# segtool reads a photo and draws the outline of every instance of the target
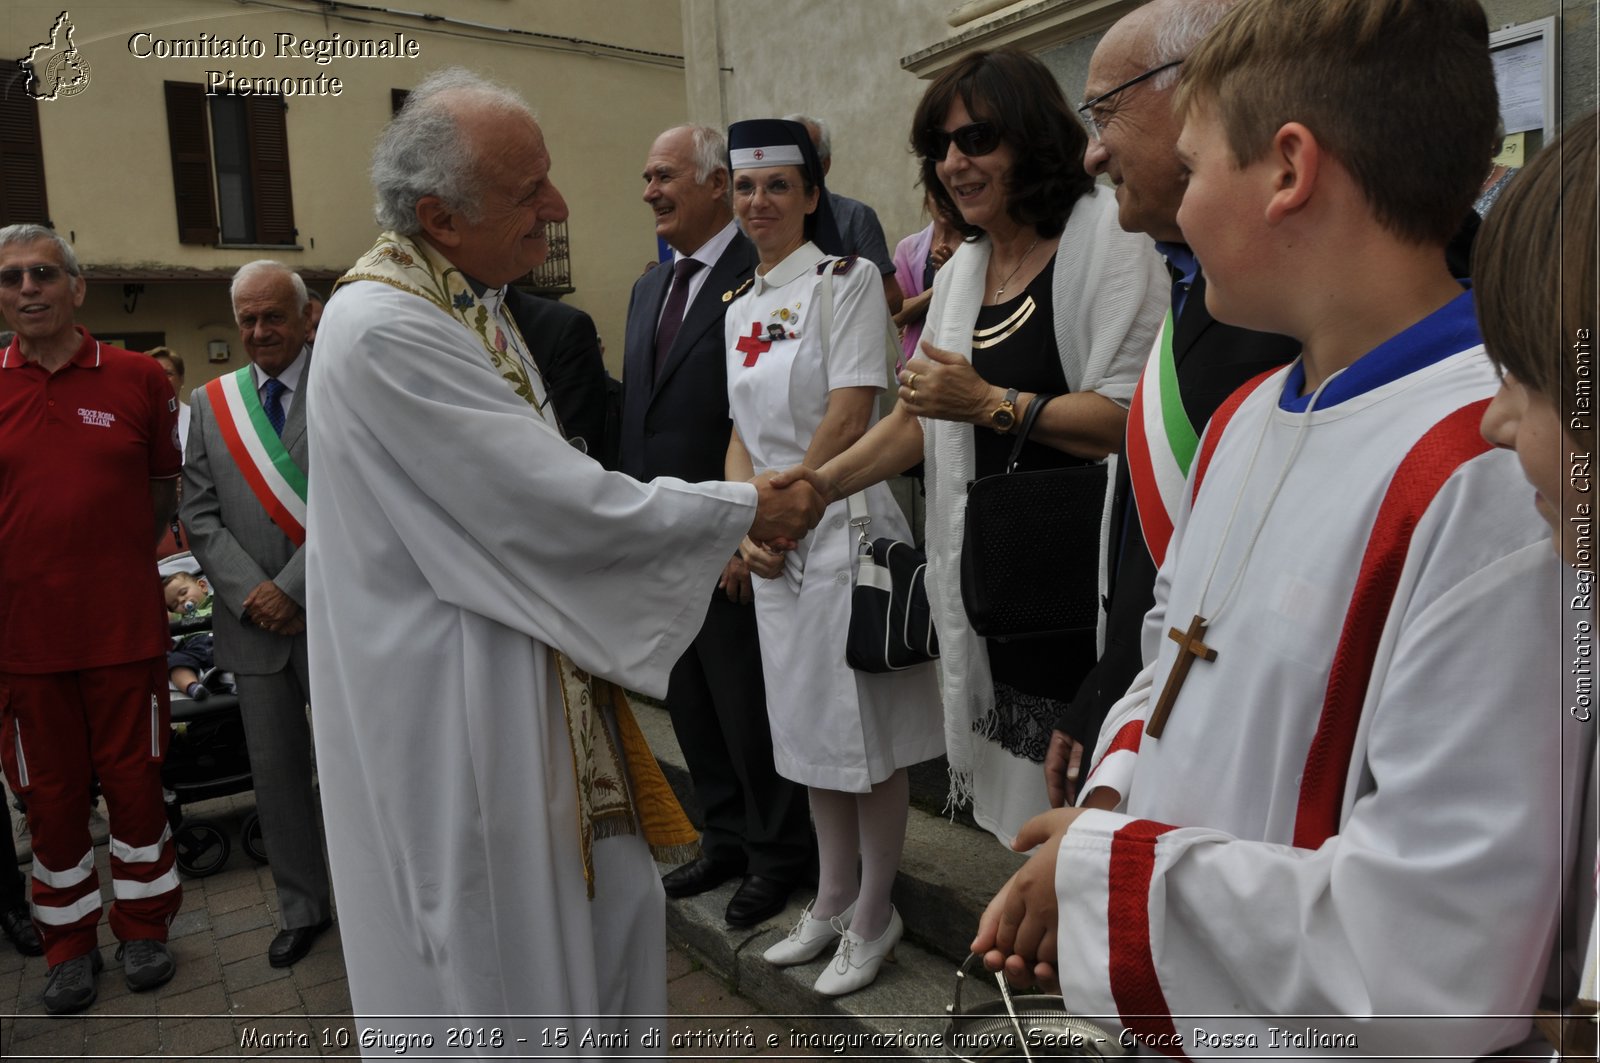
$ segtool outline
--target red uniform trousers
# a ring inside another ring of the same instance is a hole
[[[102,902],[88,822],[92,778],[99,778],[110,824],[110,864],[114,891],[109,924],[118,940],[166,939],[169,925],[182,902],[174,846],[164,807],[160,770],[168,743],[170,712],[165,658],[160,657],[123,664],[48,674],[0,673],[0,754],[8,783],[26,802],[33,847],[32,912],[52,966],[95,949]]]

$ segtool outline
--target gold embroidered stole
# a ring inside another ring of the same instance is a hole
[[[560,684],[576,783],[582,864],[589,897],[594,898],[593,841],[642,831],[657,860],[681,863],[696,856],[698,835],[674,796],[632,715],[625,692],[614,684],[581,669],[554,646],[550,651]],[[543,380],[533,385],[538,372],[525,341],[510,315],[476,295],[463,273],[422,240],[384,231],[376,243],[335,286],[363,279],[387,284],[424,299],[467,327],[481,342],[485,355],[509,386],[560,432]]]

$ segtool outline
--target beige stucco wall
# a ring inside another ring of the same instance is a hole
[[[649,212],[639,201],[639,168],[656,131],[684,119],[685,101],[681,60],[610,56],[601,50],[559,51],[509,34],[477,33],[475,41],[449,35],[415,18],[383,17],[388,27],[321,17],[304,0],[276,0],[272,6],[201,0],[86,0],[70,5],[76,45],[91,69],[90,85],[79,95],[38,105],[51,218],[87,264],[233,267],[265,255],[298,267],[343,269],[369,245],[374,234],[367,171],[372,143],[390,114],[390,89],[408,88],[435,69],[456,63],[517,88],[539,112],[553,158],[552,177],[569,201],[574,293],[567,300],[595,317],[614,369],[620,364],[624,318],[631,284],[656,252]],[[249,76],[338,76],[345,85],[340,97],[291,97],[287,121],[294,207],[301,249],[215,249],[178,243],[162,81],[204,82],[207,69],[232,69]],[[627,49],[682,56],[681,16],[673,0],[426,0],[394,6],[492,25],[593,40]],[[163,330],[191,361],[190,384],[217,316],[217,293],[209,286],[149,285],[135,315],[123,315],[120,290],[92,295],[81,320],[97,332]],[[311,37],[386,38],[398,28],[418,40],[421,55],[415,60],[337,58],[324,67],[307,60],[272,56],[275,32]],[[128,39],[142,29],[162,38],[247,34],[267,44],[265,59],[135,58]],[[0,56],[20,57],[45,37],[63,6],[55,0],[7,0],[0,8]]]
[[[690,112],[695,120],[713,124],[799,112],[815,115],[830,124],[834,159],[828,187],[870,204],[880,215],[891,250],[898,239],[924,226],[916,163],[908,149],[910,118],[927,84],[901,68],[900,58],[947,38],[952,31],[946,17],[957,0],[809,0],[801,6],[790,0],[683,0],[689,63]]]
[[[915,188],[916,166],[905,149],[911,112],[933,73],[969,49],[1016,45],[1041,55],[1073,100],[1080,96],[1089,56],[1106,26],[1138,4],[1127,0],[806,0],[803,20],[794,20],[794,0],[682,0],[689,112],[697,119],[713,123],[801,111],[818,114],[834,126],[835,163],[829,187],[867,201],[877,209],[891,242],[925,224]],[[1482,0],[1492,29],[1555,15],[1560,49],[1559,89],[1564,122],[1595,107],[1600,34],[1594,0]],[[901,68],[902,57],[923,74],[921,78]]]

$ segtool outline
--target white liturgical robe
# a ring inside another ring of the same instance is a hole
[[[356,1024],[392,1036],[427,1032],[442,1051],[447,1029],[475,1016],[596,1016],[569,1022],[523,1020],[525,1043],[494,1045],[492,1034],[444,1052],[624,1055],[639,1052],[641,1035],[665,1011],[665,900],[645,840],[631,834],[594,840],[594,899],[586,896],[571,745],[550,647],[562,650],[581,668],[636,690],[663,696],[670,669],[700,628],[710,592],[754,517],[755,489],[745,484],[640,483],[580,455],[492,366],[479,336],[434,304],[383,282],[359,281],[339,288],[320,324],[308,413],[318,469],[310,484],[306,574],[315,738],[332,871]],[[566,1037],[540,1037],[541,1027],[565,1027]]]
[[[1477,433],[1484,404],[1497,388],[1465,294],[1337,375],[1309,414],[1298,365],[1270,376],[1228,417],[1214,418],[1183,502],[1144,632],[1145,669],[1108,717],[1087,791],[1106,785],[1124,796],[1118,811],[1085,811],[1065,834],[1057,860],[1058,952],[1067,1006],[1084,1014],[1107,1015],[1160,1053],[1189,1059],[1313,1055],[1477,1059],[1528,1035],[1572,857],[1565,826],[1577,804],[1572,767],[1594,738],[1561,704],[1560,566],[1513,453],[1491,450]],[[1158,738],[1145,727],[1179,652],[1168,629],[1186,630],[1197,613],[1212,620],[1203,638],[1216,660],[1195,660]]]

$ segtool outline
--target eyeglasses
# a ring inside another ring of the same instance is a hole
[[[734,186],[734,194],[741,198],[752,198],[758,189],[763,189],[769,198],[781,198],[789,195],[796,187],[794,183],[785,178],[770,178],[763,186],[752,179],[746,178],[736,179]]]
[[[1092,136],[1097,140],[1103,133],[1105,120],[1094,112],[1094,109],[1107,100],[1166,70],[1181,65],[1185,60],[1181,58],[1158,65],[1111,89],[1083,103],[1077,109]]]
[[[16,288],[21,286],[24,274],[31,276],[38,285],[47,285],[59,279],[66,271],[57,266],[44,264],[26,267],[15,267],[0,269],[0,288]]]
[[[936,162],[945,158],[952,141],[965,156],[974,157],[988,155],[998,148],[1002,139],[1000,131],[993,122],[979,121],[948,131],[936,128],[925,130],[921,153],[925,158]]]

